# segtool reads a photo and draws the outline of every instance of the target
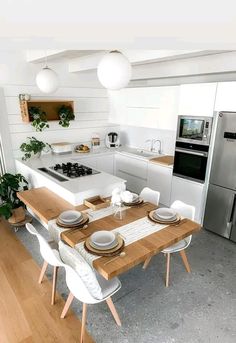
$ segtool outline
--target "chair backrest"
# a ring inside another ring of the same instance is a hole
[[[179,200],[177,200],[172,203],[171,208],[175,209],[178,213],[184,217],[188,218],[189,219],[194,220],[195,214],[195,207],[185,203]]]
[[[42,256],[44,260],[53,266],[61,266],[62,264],[62,262],[60,258],[59,253],[57,250],[51,248],[47,241],[45,239],[36,229],[32,224],[28,223],[26,225],[28,232],[36,236],[39,242],[40,250]]]
[[[156,191],[153,190],[148,187],[144,187],[140,194],[140,196],[143,200],[151,203],[158,206],[160,197],[160,192]]]
[[[62,261],[63,261],[66,272],[66,282],[68,287],[74,296],[79,300],[84,303],[91,304],[96,303],[103,299],[102,291],[95,274],[93,270],[83,258],[79,252],[60,241],[59,244],[59,250]]]

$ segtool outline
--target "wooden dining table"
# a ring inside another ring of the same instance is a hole
[[[104,256],[93,261],[93,266],[104,278],[108,280],[125,272],[137,265],[148,261],[155,255],[159,253],[164,249],[197,232],[201,229],[201,225],[189,219],[181,220],[179,225],[169,225],[160,230],[134,242],[124,247],[125,256],[116,258]],[[87,228],[83,230],[76,230],[64,231],[61,235],[61,239],[73,247],[80,242],[82,242],[94,232],[100,230],[112,230],[130,223],[147,216],[148,212],[158,207],[150,203],[144,203],[140,205],[126,209],[122,220],[116,218],[112,215],[107,216],[89,223]],[[47,224],[49,220],[57,218],[63,210],[74,209],[82,211],[88,208],[83,205],[75,207],[44,187],[21,192],[19,192],[18,196],[36,216]],[[110,259],[112,261],[107,263]]]

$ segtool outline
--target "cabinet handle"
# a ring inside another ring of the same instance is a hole
[[[126,174],[130,176],[138,178],[142,180],[147,181],[147,178],[144,178],[133,174],[120,169],[118,169],[118,171]]]
[[[200,156],[207,157],[208,155],[208,153],[206,152],[197,152],[192,150],[182,149],[179,148],[174,150],[177,152],[179,152],[188,154]]]

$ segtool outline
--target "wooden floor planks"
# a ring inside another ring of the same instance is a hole
[[[8,223],[0,219],[0,343],[26,343],[37,342],[35,343],[50,342],[79,342],[81,324],[72,311],[68,312],[67,318],[60,320],[60,315],[64,305],[64,300],[57,294],[55,306],[50,305],[51,289],[52,286],[50,281],[46,279],[40,286],[37,281],[39,276],[40,268],[34,261],[29,253],[10,229]],[[85,343],[89,343],[94,342],[86,332]]]

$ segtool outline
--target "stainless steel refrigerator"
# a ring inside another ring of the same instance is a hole
[[[218,112],[217,124],[215,140],[210,177],[203,225],[205,228],[233,241],[236,242],[236,112]]]

